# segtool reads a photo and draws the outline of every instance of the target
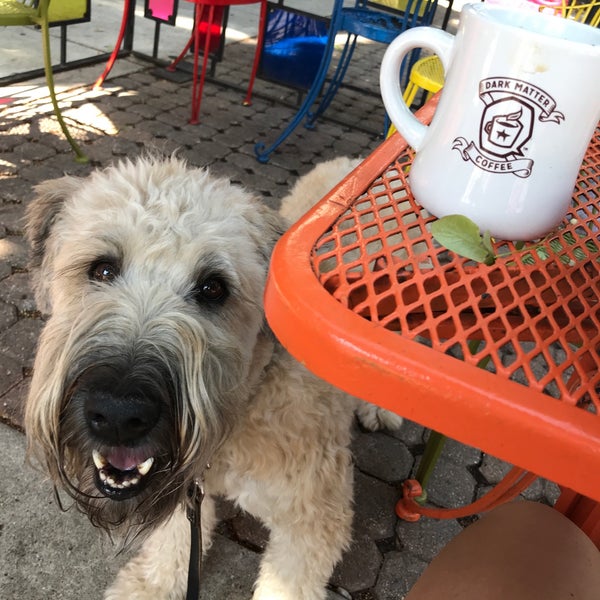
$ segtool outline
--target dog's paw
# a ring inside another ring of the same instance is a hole
[[[400,428],[403,422],[403,418],[392,412],[367,402],[358,401],[355,412],[360,423],[365,429],[372,431],[376,431],[381,429],[396,430]]]
[[[279,586],[272,587],[270,586],[264,586],[259,583],[258,587],[256,588],[252,597],[252,600],[325,600],[326,594],[325,590],[296,590],[284,589]]]
[[[150,569],[148,565],[139,560],[134,559],[120,571],[114,583],[105,591],[103,600],[173,600],[185,597],[185,578],[177,576],[177,573],[165,568]]]

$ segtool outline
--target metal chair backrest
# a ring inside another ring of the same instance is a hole
[[[377,9],[389,10],[393,12],[414,14],[416,13],[421,20],[425,15],[429,14],[433,7],[434,12],[438,2],[433,2],[429,0],[360,0],[357,4]]]
[[[71,24],[89,21],[91,17],[90,0],[50,0],[48,15],[50,25]]]
[[[563,0],[562,13],[564,17],[596,27],[600,24],[600,0],[582,3],[575,0],[571,0],[571,2],[567,2]]]

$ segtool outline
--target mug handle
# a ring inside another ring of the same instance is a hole
[[[420,150],[428,127],[417,120],[404,101],[400,83],[400,73],[402,61],[409,51],[418,48],[425,48],[432,51],[439,57],[446,73],[450,64],[451,52],[455,37],[445,31],[430,27],[416,27],[400,34],[389,46],[384,55],[380,70],[380,87],[384,106],[396,128],[415,151]]]

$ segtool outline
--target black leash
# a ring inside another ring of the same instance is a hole
[[[199,600],[202,552],[201,511],[201,506],[204,496],[204,490],[200,481],[196,480],[190,486],[187,493],[186,513],[187,517],[190,522],[190,530],[191,538],[189,562],[186,600]]]

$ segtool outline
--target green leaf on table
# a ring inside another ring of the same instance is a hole
[[[487,230],[483,233],[482,242],[484,247],[488,252],[489,255],[494,256],[495,254],[495,250],[494,250],[492,237],[489,231]]]
[[[489,234],[487,232],[483,238],[480,234],[478,226],[468,218],[462,215],[449,215],[439,219],[431,224],[431,232],[434,238],[441,244],[450,250],[460,255],[475,261],[489,264],[493,264],[495,257]]]

